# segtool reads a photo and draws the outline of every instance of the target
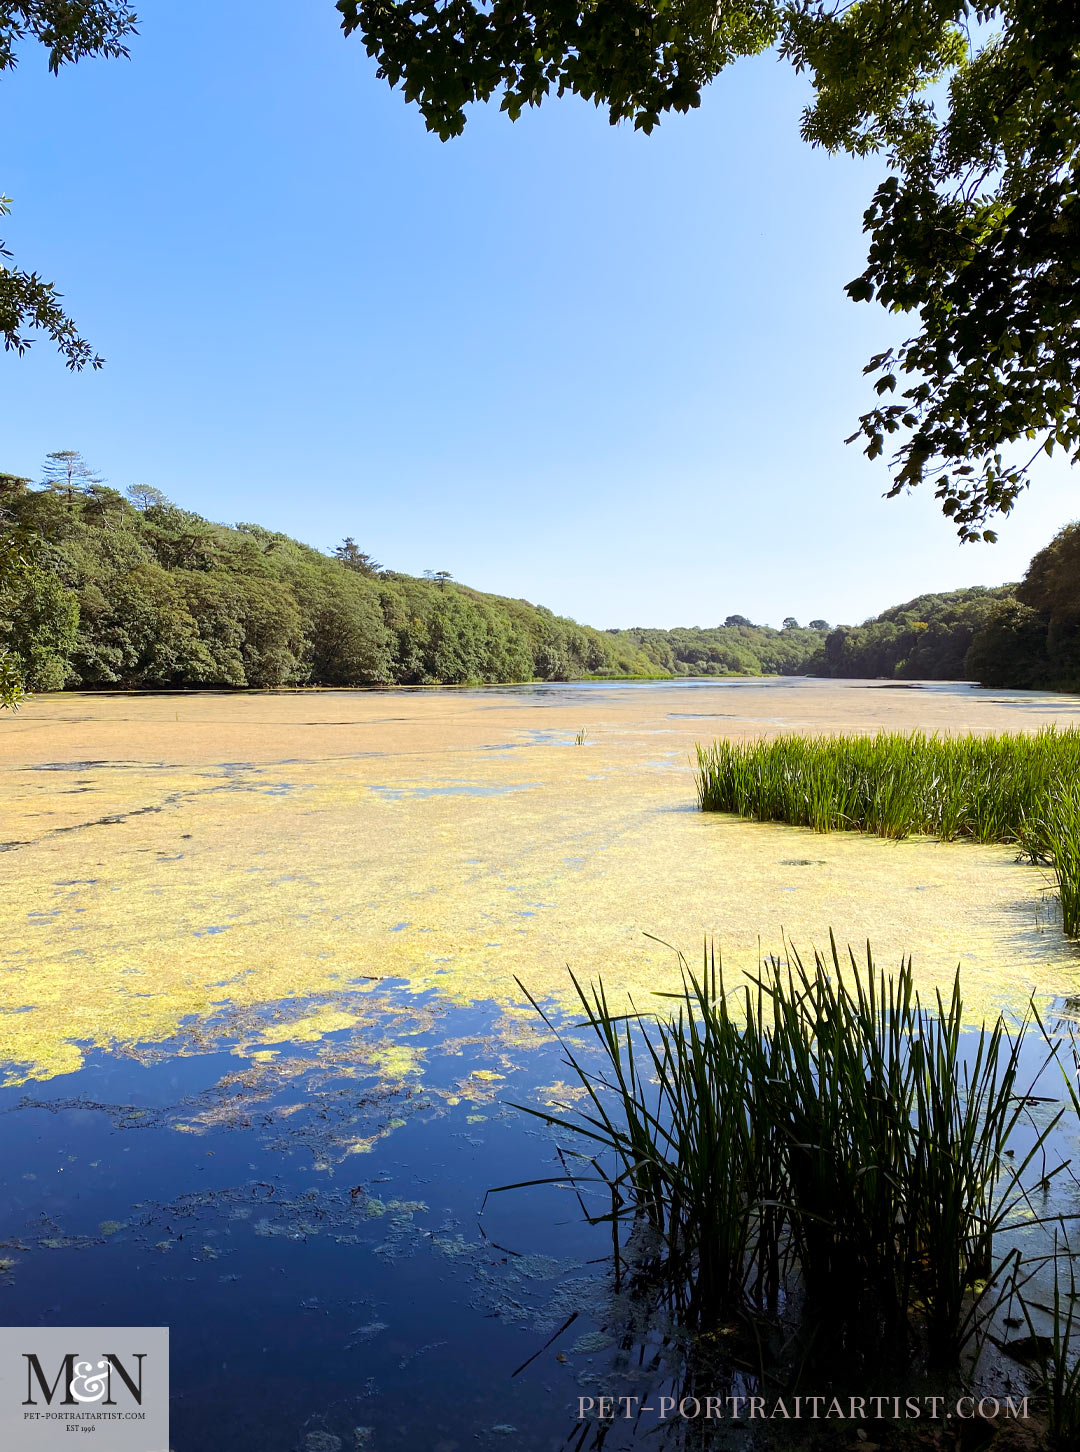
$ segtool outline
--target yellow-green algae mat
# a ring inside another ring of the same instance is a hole
[[[1073,994],[1080,985],[1077,949],[1062,938],[1041,870],[1016,864],[1010,848],[828,836],[697,812],[690,758],[695,741],[780,731],[1013,730],[1080,721],[1080,703],[1071,698],[953,688],[885,689],[857,682],[742,681],[695,687],[456,691],[40,696],[0,723],[0,956],[0,1066],[10,1083],[77,1070],[86,1046],[122,1048],[170,1039],[181,1023],[309,996],[319,1001],[289,1032],[308,1039],[364,1022],[363,1013],[334,1007],[335,989],[396,978],[455,1002],[521,1003],[515,974],[539,997],[572,1003],[566,967],[639,998],[678,981],[675,956],[647,933],[697,954],[703,937],[714,937],[732,971],[780,945],[782,931],[806,953],[833,928],[840,943],[870,940],[883,967],[911,952],[922,987],[948,984],[958,962],[972,1020],[1038,993]],[[282,1032],[270,1023],[254,1029],[244,1051],[270,1055]]]

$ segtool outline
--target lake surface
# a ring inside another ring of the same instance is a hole
[[[577,1397],[660,1384],[665,1371],[631,1367],[613,1335],[602,1241],[583,1227],[573,1198],[554,1187],[495,1196],[477,1218],[487,1187],[557,1173],[550,1133],[509,1105],[571,1103],[566,1070],[514,977],[559,1016],[574,1006],[566,965],[640,1001],[679,980],[674,944],[693,958],[714,938],[732,975],[788,939],[808,954],[814,943],[870,941],[886,967],[910,952],[923,987],[948,984],[958,963],[972,1020],[1038,999],[1050,1009],[1080,992],[1080,952],[1063,938],[1046,876],[1004,848],[831,836],[697,812],[690,758],[696,741],[782,732],[899,729],[988,732],[1080,723],[1080,700],[964,686],[745,680],[369,692],[40,696],[0,725],[0,1077],[0,1323],[171,1325],[176,1452],[599,1447],[577,1416]],[[615,1427],[604,1447],[634,1446],[643,1429]]]

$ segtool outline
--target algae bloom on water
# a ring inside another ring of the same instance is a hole
[[[983,843],[1017,843],[1031,861],[1046,861],[1055,871],[1066,934],[1080,935],[1080,729],[1050,726],[1031,734],[932,736],[920,731],[859,736],[809,736],[786,734],[770,741],[741,742],[721,741],[697,749],[699,802],[703,810],[731,812],[760,821],[778,821],[826,832],[841,830],[861,831],[896,840],[923,833],[947,841],[965,837]]]

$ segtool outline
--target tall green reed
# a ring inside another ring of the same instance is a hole
[[[1021,1295],[1019,1301],[1036,1354],[1041,1380],[1040,1391],[1045,1402],[1050,1446],[1057,1452],[1072,1452],[1080,1443],[1080,1294],[1075,1268],[1077,1253],[1069,1241],[1063,1216],[1055,1230],[1052,1250],[1047,1259],[1052,1266],[1053,1288],[1051,1306],[1034,1302],[1034,1308],[1050,1315],[1050,1336],[1040,1334],[1027,1296]],[[1056,1062],[1059,1066],[1073,1111],[1080,1117],[1080,1051],[1075,1027],[1068,1021],[1068,1041],[1071,1063],[1064,1063],[1059,1047],[1040,1019],[1039,1026]]]
[[[697,749],[698,804],[706,811],[726,811],[759,821],[780,821],[821,831],[856,830],[898,840],[915,833],[951,840],[967,838],[986,843],[1018,843],[1029,857],[1046,859],[1058,884],[1065,933],[1080,936],[1080,729],[1051,727],[1029,734],[939,737],[920,732],[837,737],[786,735],[765,741],[720,741]]]
[[[1056,1452],[1072,1452],[1080,1443],[1080,1363],[1077,1302],[1080,1295],[1075,1269],[1075,1255],[1066,1238],[1060,1240],[1056,1234],[1050,1261],[1053,1267],[1052,1305],[1040,1308],[1050,1313],[1050,1335],[1041,1334],[1027,1299],[1021,1296],[1019,1302],[1035,1352],[1040,1382],[1036,1389],[1045,1405],[1049,1446]]]
[[[530,1183],[571,1182],[592,1222],[609,1227],[617,1281],[657,1287],[682,1323],[702,1331],[734,1316],[754,1325],[793,1323],[804,1342],[823,1341],[853,1364],[918,1353],[951,1365],[982,1333],[1010,1283],[1013,1255],[997,1253],[997,1238],[1022,1201],[1022,1177],[1053,1127],[1048,1125],[1025,1155],[1004,1153],[1025,1108],[1017,1088],[1025,1026],[1011,1034],[1002,1020],[963,1040],[960,987],[928,1009],[914,989],[910,961],[891,976],[839,954],[835,942],[806,966],[793,949],[765,961],[740,990],[729,992],[711,951],[696,973],[682,959],[682,992],[664,996],[660,1015],[612,1010],[602,984],[573,984],[600,1053],[597,1067],[562,1039],[567,1063],[587,1093],[581,1108],[567,1115],[521,1106],[569,1136],[562,1175]]]

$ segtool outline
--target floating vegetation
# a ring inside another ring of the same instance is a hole
[[[1031,861],[1046,861],[1055,870],[1065,933],[1080,936],[1080,728],[1050,726],[1032,734],[937,737],[917,730],[908,734],[883,732],[871,737],[784,735],[769,741],[743,742],[720,741],[697,749],[699,803],[703,810],[732,812],[748,818],[807,826],[823,833],[839,830],[860,831],[895,840],[926,833],[946,842],[964,837],[983,843],[1017,843]]]
[[[682,992],[658,994],[663,1012],[614,1009],[600,981],[590,989],[573,980],[599,1062],[560,1036],[566,1060],[586,1094],[579,1106],[559,1112],[520,1105],[559,1133],[560,1175],[516,1184],[570,1184],[589,1222],[608,1228],[615,1291],[660,1303],[699,1347],[726,1338],[734,1362],[764,1385],[791,1385],[811,1366],[824,1386],[853,1374],[902,1368],[943,1375],[973,1369],[1005,1301],[1021,1298],[1030,1262],[1021,1262],[1018,1236],[1038,1230],[1048,1218],[1034,1203],[1066,1165],[1048,1168],[1047,1145],[1065,1110],[1032,1115],[1042,1101],[1021,1080],[1033,1017],[1011,1030],[1002,1017],[966,1035],[958,975],[950,996],[925,1006],[915,988],[909,959],[888,975],[850,953],[843,961],[834,942],[807,966],[793,949],[767,959],[738,991],[728,991],[713,951],[695,973],[680,956]],[[1064,1332],[1055,1344],[1062,1405],[1079,1376]],[[1059,1053],[1049,1036],[1037,1078]]]
[[[871,691],[841,683],[786,680],[760,685],[607,689],[583,702],[580,691],[467,696],[443,692],[382,696],[184,696],[185,723],[175,726],[171,697],[40,696],[1,734],[3,839],[28,844],[2,861],[0,909],[6,929],[0,977],[0,1081],[14,1084],[76,1072],[92,1051],[202,1053],[226,1041],[227,1013],[251,1014],[352,991],[366,974],[395,979],[459,1005],[515,999],[513,974],[573,1007],[562,966],[569,959],[590,974],[617,960],[622,991],[678,985],[677,972],[640,927],[672,939],[689,923],[725,943],[729,960],[749,967],[782,924],[798,942],[812,942],[830,922],[844,941],[869,934],[890,961],[913,952],[926,988],[963,959],[967,1008],[978,1015],[1025,1001],[1033,985],[1062,993],[1080,989],[1076,951],[1035,912],[1043,877],[1013,865],[1019,844],[954,851],[926,839],[905,847],[842,833],[796,843],[789,828],[698,814],[687,756],[703,722],[669,719],[669,709],[740,707],[740,718],[708,723],[737,733],[769,730],[992,729],[1080,716],[1077,699],[1027,696],[1005,702],[958,685],[917,691]],[[456,783],[485,788],[484,794],[444,795],[432,790]],[[330,1038],[345,1030],[327,1015],[308,1025]],[[588,715],[588,750],[568,749]],[[69,763],[72,772],[30,770],[39,763]],[[659,741],[677,753],[656,770]],[[508,759],[487,748],[510,741],[516,748]],[[255,1053],[276,1051],[271,1039],[250,1045]]]

